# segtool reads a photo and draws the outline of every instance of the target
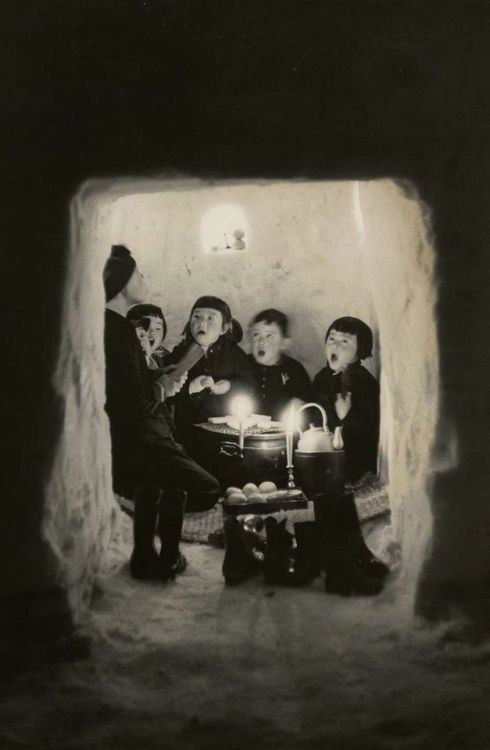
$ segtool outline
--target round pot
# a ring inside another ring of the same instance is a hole
[[[321,495],[338,495],[343,494],[345,481],[345,451],[334,451],[322,453],[312,453],[295,450],[294,455],[294,473],[297,486],[301,487],[310,500]]]
[[[239,434],[231,434],[230,430],[225,428],[221,432],[216,425],[211,431],[207,426],[194,425],[190,450],[192,457],[218,479],[224,489],[229,486],[241,487],[248,482],[259,484],[263,481],[273,481],[279,487],[285,487],[287,483],[286,456],[286,432],[270,432],[245,435],[243,451],[239,451]]]

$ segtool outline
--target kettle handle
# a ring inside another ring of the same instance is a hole
[[[327,424],[327,417],[325,409],[320,405],[316,403],[312,402],[307,403],[302,405],[296,412],[296,417],[302,411],[307,408],[314,407],[318,408],[320,410],[322,417],[322,426],[325,433],[329,432]],[[304,432],[298,427],[298,430],[301,438]]]

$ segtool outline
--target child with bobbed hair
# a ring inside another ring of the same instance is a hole
[[[164,368],[164,361],[170,352],[163,345],[167,332],[167,324],[162,309],[157,305],[149,303],[142,303],[131,306],[126,315],[127,320],[134,326],[139,340],[143,350],[148,367],[151,371]]]
[[[333,431],[337,426],[341,426],[346,458],[346,477],[348,481],[356,482],[367,472],[377,473],[380,409],[379,403],[380,395],[378,382],[360,362],[372,356],[373,336],[370,327],[358,318],[346,316],[333,321],[327,331],[325,339],[325,349],[327,364],[314,378],[312,389],[313,400],[322,405],[326,410],[329,429]]]
[[[255,390],[254,380],[246,354],[236,343],[241,337],[241,326],[233,319],[229,305],[224,300],[212,295],[206,295],[198,298],[192,307],[189,319],[183,331],[183,339],[165,360],[165,365],[179,362],[194,341],[203,349],[204,355],[189,371],[187,382],[175,399],[175,421],[179,440],[191,449],[190,438],[192,425],[206,421],[209,417],[230,414],[230,403],[233,397],[238,394],[253,397]]]
[[[380,397],[378,382],[360,362],[372,355],[373,337],[370,327],[358,318],[346,316],[337,319],[329,326],[325,339],[325,349],[327,364],[314,378],[312,389],[313,400],[322,405],[326,409],[328,425],[331,431],[341,426],[345,453],[346,480],[351,483],[356,483],[368,472],[376,473],[379,435]],[[317,518],[325,546],[325,590],[330,593],[371,595],[379,593],[389,572],[388,566],[371,552],[364,540],[352,491],[319,505]]]

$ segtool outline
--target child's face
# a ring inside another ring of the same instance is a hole
[[[162,344],[163,340],[164,331],[163,326],[163,322],[160,317],[153,316],[149,316],[148,338],[152,353]]]
[[[254,358],[259,364],[269,366],[277,364],[281,358],[281,354],[287,347],[289,340],[283,336],[281,329],[275,322],[268,323],[263,320],[252,325],[251,332],[252,353]]]
[[[228,326],[224,325],[222,313],[212,308],[196,308],[193,312],[190,321],[190,328],[193,339],[200,345],[204,347],[209,347],[218,340],[218,338],[228,330]]]
[[[325,351],[328,364],[333,372],[342,372],[351,364],[357,360],[357,335],[342,332],[332,329],[329,334],[325,344]]]

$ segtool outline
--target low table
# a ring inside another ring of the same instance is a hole
[[[289,490],[281,490],[263,495],[265,498],[264,502],[254,503],[229,504],[224,500],[222,507],[224,516],[230,515],[233,516],[247,515],[251,514],[256,515],[267,515],[281,511],[304,509],[308,507],[308,501],[301,489],[296,488]]]

